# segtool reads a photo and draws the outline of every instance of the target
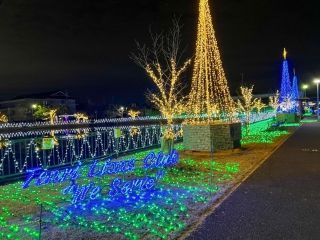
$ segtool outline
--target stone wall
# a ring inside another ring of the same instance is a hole
[[[183,125],[183,131],[184,135],[183,138],[183,142],[186,150],[210,152],[213,151],[225,150],[237,148],[241,146],[240,139],[241,141],[241,123],[235,123],[231,124],[225,123],[217,123],[219,124],[201,125]]]

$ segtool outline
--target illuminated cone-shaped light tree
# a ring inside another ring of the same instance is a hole
[[[213,27],[208,0],[200,0],[197,40],[192,80],[191,87],[191,91],[188,97],[188,111],[195,115],[191,120],[186,120],[187,124],[183,124],[183,143],[186,150],[211,152],[236,148],[241,146],[241,123],[233,121],[236,114],[236,109],[235,104],[231,97],[226,77],[223,68],[218,46]],[[214,120],[220,120],[217,122]]]
[[[298,85],[298,79],[296,75],[295,71],[294,69],[294,74],[292,88],[292,99],[295,100],[299,99],[300,95]]]
[[[200,0],[199,18],[195,58],[191,88],[189,99],[189,103],[190,111],[198,116],[205,116],[197,119],[199,121],[207,120],[211,121],[213,117],[220,119],[226,117],[230,118],[234,110],[234,103],[231,97],[227,81],[221,59],[213,25],[208,0]]]
[[[283,56],[284,58],[282,68],[281,88],[280,93],[280,102],[282,102],[287,101],[290,97],[291,99],[292,90],[291,92],[291,87],[288,63],[287,58],[287,53],[286,49],[284,49]]]

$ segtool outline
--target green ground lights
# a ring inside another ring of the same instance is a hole
[[[38,239],[40,234],[39,227],[39,219],[40,205],[43,205],[42,224],[42,238],[57,238],[71,239],[88,238],[94,236],[98,238],[103,236],[109,239],[141,239],[142,235],[146,239],[166,239],[170,236],[179,233],[188,225],[196,212],[211,201],[213,197],[224,183],[231,180],[240,170],[239,164],[234,162],[222,163],[215,161],[195,159],[191,157],[182,158],[176,167],[167,169],[165,176],[153,191],[146,192],[139,196],[135,195],[125,198],[120,198],[115,201],[111,201],[107,198],[89,202],[84,202],[75,206],[70,204],[70,199],[60,193],[66,184],[56,185],[48,185],[41,188],[33,187],[24,190],[21,188],[22,182],[12,184],[0,187],[0,203],[2,207],[0,211],[0,239]],[[124,178],[143,176],[146,172],[138,167],[132,175],[123,175]],[[142,159],[151,151],[145,151],[125,157],[127,158]],[[109,184],[113,177],[107,176],[94,180],[103,185]],[[178,144],[177,149],[183,148],[182,144]],[[81,179],[82,183],[86,183],[88,179]]]
[[[270,119],[268,120],[267,120],[251,124],[248,133],[245,128],[246,127],[243,127],[242,132],[242,143],[243,145],[247,144],[260,143],[270,144],[274,142],[278,137],[289,134],[289,132],[285,130],[282,130],[282,127],[277,129],[272,129],[272,125],[274,122],[274,120]]]

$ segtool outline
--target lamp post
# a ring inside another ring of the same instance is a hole
[[[320,120],[319,117],[319,89],[320,79],[315,79],[314,82],[317,86],[317,102],[316,106],[317,114],[317,120],[319,121]]]
[[[304,91],[304,96],[306,99],[307,95],[307,90],[309,87],[309,85],[305,84],[301,86],[303,87],[302,88]]]
[[[35,121],[34,110],[36,110],[38,106],[37,104],[33,104],[31,105],[32,111],[32,115],[33,121]]]
[[[118,109],[118,110],[121,115],[121,118],[123,118],[125,108],[122,106]]]

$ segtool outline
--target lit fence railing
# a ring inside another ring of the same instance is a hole
[[[45,129],[0,133],[0,180],[12,176],[22,175],[26,169],[40,167],[57,167],[72,164],[81,160],[87,160],[109,156],[117,154],[122,154],[132,151],[157,146],[161,143],[161,127],[158,123],[157,125],[100,127],[89,128],[49,130]],[[252,123],[271,118],[276,115],[272,112],[265,112],[263,113],[252,113],[250,118]],[[181,124],[177,124],[174,128],[177,136],[177,140],[182,140],[182,128]],[[130,119],[113,119],[114,123],[122,123]],[[154,119],[156,118],[139,118],[134,120],[136,122],[140,120]],[[238,116],[241,122],[245,122],[245,116]],[[46,139],[52,146],[43,146]]]
[[[160,116],[153,116],[149,117],[138,117],[134,119],[130,118],[109,119],[108,118],[95,120],[94,119],[94,123],[98,124],[113,123],[124,123],[134,121],[138,121],[136,122],[143,121],[156,121],[165,120],[165,118]],[[250,120],[251,123],[255,122],[260,121],[274,117],[276,113],[273,111],[264,111],[266,112],[255,113],[251,113]],[[177,120],[181,120],[193,118],[193,116],[188,115],[184,115],[182,116],[178,116],[173,119]],[[239,121],[244,122],[245,122],[245,117],[243,114],[239,114],[238,117]]]
[[[161,125],[152,125],[150,126],[143,126],[107,127],[95,128],[93,131],[89,129],[81,129],[50,131],[38,131],[22,133],[0,134],[1,139],[0,144],[0,180],[10,177],[22,175],[26,169],[41,167],[59,167],[65,165],[71,165],[76,162],[120,154],[150,147],[158,146],[161,142]],[[183,139],[180,133],[181,125],[175,125],[174,129],[176,133],[176,140]],[[46,141],[50,143],[45,147]],[[19,137],[19,139],[12,139],[15,137]]]
[[[277,115],[276,114],[274,111],[270,111],[266,112],[256,113],[251,113],[250,118],[250,123],[253,123],[261,121],[268,119],[273,118]],[[239,115],[238,117],[241,122],[244,123],[246,122],[246,118],[245,115]]]
[[[46,128],[55,127],[74,127],[78,125],[88,125],[93,124],[91,125],[106,124],[122,124],[126,123],[133,124],[137,124],[140,122],[144,123],[145,122],[157,122],[167,120],[161,116],[143,116],[145,117],[127,118],[107,118],[91,120],[87,120],[79,122],[74,120],[70,121],[59,121],[52,124],[49,122],[28,122],[10,123],[6,123],[0,124],[0,129],[4,130],[14,128],[37,128],[42,127]],[[255,113],[251,113],[251,122],[259,121],[270,118],[270,117],[275,115],[275,112],[271,111],[265,111],[267,112]],[[186,114],[182,116],[178,116],[174,118],[177,121],[182,121],[185,119],[189,119],[194,117]],[[241,113],[238,117],[240,121],[244,122],[245,120]]]

